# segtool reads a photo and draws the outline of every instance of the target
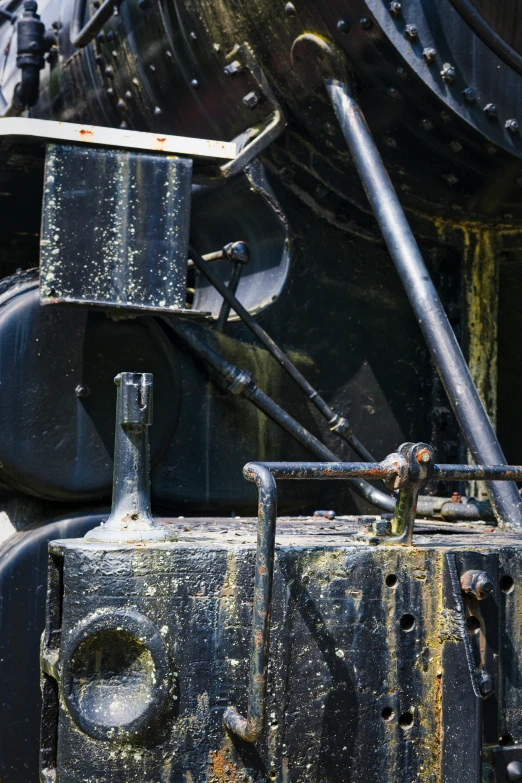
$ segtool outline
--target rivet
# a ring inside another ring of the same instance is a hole
[[[393,0],[393,2],[390,2],[389,6],[389,10],[390,14],[394,17],[398,17],[401,13],[402,9],[402,4],[397,0]]]
[[[436,57],[436,52],[435,48],[427,47],[423,49],[422,56],[426,63],[429,64],[433,63]]]
[[[349,32],[351,28],[351,27],[350,23],[345,20],[342,19],[337,22],[337,27],[338,31],[344,34],[350,33]]]
[[[511,761],[506,768],[506,779],[511,783],[518,781],[522,781],[522,762],[518,761]]]
[[[296,16],[297,13],[294,4],[290,2],[287,2],[285,6],[285,14],[288,16]]]
[[[198,80],[194,78],[194,79],[191,80],[191,86],[193,89],[197,89],[199,88],[199,84]]]
[[[124,130],[128,128],[128,126],[126,122],[124,121],[123,120],[120,124],[119,128]]]
[[[324,123],[323,127],[326,133],[331,136],[335,136],[336,134],[336,129],[333,125],[333,124],[328,121]]]
[[[75,394],[78,398],[82,398],[86,397],[90,394],[90,390],[87,386],[82,384],[78,384],[75,388]]]
[[[394,87],[388,87],[386,91],[387,96],[393,100],[399,99],[400,95],[400,94],[398,90]]]
[[[487,117],[490,118],[495,118],[497,115],[497,108],[496,104],[492,103],[488,103],[484,108],[484,112]]]
[[[513,134],[517,133],[519,128],[519,124],[517,120],[513,119],[508,119],[505,123],[505,127],[507,131]]]
[[[155,72],[156,71],[156,67],[155,66],[151,64],[149,67],[149,68],[151,72]]]
[[[430,119],[425,118],[420,121],[420,125],[422,129],[426,131],[430,131],[433,130],[433,124]]]
[[[463,90],[463,95],[465,102],[470,104],[474,102],[476,99],[476,92],[473,88],[469,87]]]
[[[443,175],[443,178],[450,186],[458,183],[458,178],[455,174],[451,173],[445,175]]]
[[[106,36],[108,41],[112,41],[114,38],[114,33],[113,31],[109,31]]]
[[[440,73],[444,82],[448,83],[452,83],[454,81],[456,74],[455,68],[449,63],[444,63],[443,67]]]
[[[454,152],[460,152],[463,148],[461,143],[455,140],[456,141],[451,141],[449,144],[450,149]]]
[[[399,66],[396,71],[397,75],[403,80],[407,78],[407,72],[405,68],[401,66]]]
[[[373,28],[373,23],[371,19],[367,17],[362,17],[360,20],[360,24],[361,28],[365,30],[369,30]]]
[[[132,98],[132,94],[129,90],[125,92],[125,98],[130,99]]]
[[[195,41],[197,40],[197,36],[195,32],[193,30],[190,34],[190,36],[191,40]]]
[[[96,55],[95,60],[97,64],[101,66],[103,63],[103,57],[100,55]]]
[[[123,99],[119,99],[117,105],[118,110],[123,112],[124,111],[126,110],[126,105],[124,100]]]
[[[113,76],[114,72],[112,66],[106,66],[105,70],[104,72],[106,76],[111,77]]]
[[[405,28],[404,33],[405,36],[408,40],[413,41],[417,39],[418,35],[418,30],[416,26],[416,25],[411,24],[407,24]]]
[[[112,97],[114,94],[114,90],[112,88],[108,88],[106,91],[107,96]]]
[[[391,136],[387,136],[383,138],[383,143],[388,147],[394,150],[397,146],[396,140],[392,137]]]
[[[162,111],[160,107],[156,106],[154,110],[154,114],[157,115],[157,116],[162,114]]]
[[[242,100],[243,104],[249,108],[253,109],[258,105],[260,101],[260,97],[258,93],[253,91],[244,96]]]
[[[98,43],[102,44],[104,42],[105,38],[104,34],[101,32],[97,34],[96,38],[98,42]]]

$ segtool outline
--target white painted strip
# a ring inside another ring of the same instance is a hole
[[[237,154],[237,143],[135,131],[96,126],[20,117],[0,118],[0,136],[17,136],[37,138],[46,141],[61,141],[150,151],[186,155],[192,157],[216,158],[234,160]]]

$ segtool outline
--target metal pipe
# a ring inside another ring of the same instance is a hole
[[[242,716],[235,707],[229,705],[223,716],[224,726],[247,742],[254,742],[259,738],[263,730],[266,705],[266,692],[271,602],[273,579],[275,540],[277,516],[277,490],[276,479],[315,479],[338,480],[350,477],[391,479],[392,475],[398,476],[401,470],[398,459],[399,454],[392,454],[381,463],[311,463],[281,462],[247,463],[242,472],[246,479],[255,483],[258,489],[258,516],[256,566],[254,593],[251,652],[249,676],[247,717]],[[513,475],[522,476],[522,466],[477,466],[475,477],[495,476],[495,480],[511,480]],[[433,465],[438,477],[452,480],[468,474],[468,465]],[[415,489],[416,479],[411,474],[411,464],[403,485],[406,490]],[[479,694],[471,665],[472,655],[468,662],[475,692]],[[400,539],[388,537],[388,544],[401,544]],[[416,502],[406,491],[402,497],[407,501]],[[457,580],[456,601],[460,600],[460,587]],[[465,651],[469,657],[469,645]]]
[[[352,86],[336,80],[327,79],[325,85],[364,188],[426,341],[471,454],[478,463],[505,464],[505,458],[471,376],[463,355],[441,303],[387,172],[363,115],[354,97]],[[522,526],[522,503],[515,483],[499,485],[487,484],[489,497],[497,520],[504,525]]]
[[[233,267],[233,269],[228,286],[228,290],[232,292],[235,295],[237,291],[244,267],[242,263],[236,262]],[[216,324],[217,331],[223,331],[228,320],[231,308],[230,302],[223,300]]]
[[[258,514],[256,559],[253,610],[252,636],[249,677],[249,689],[247,719],[240,715],[235,707],[229,706],[223,716],[223,722],[232,731],[244,740],[252,742],[258,738],[263,730],[266,695],[271,600],[273,580],[276,520],[277,514],[277,486],[270,470],[259,464],[251,464],[248,473],[243,473],[247,479],[254,482],[258,489]]]
[[[222,357],[199,336],[193,326],[182,319],[177,318],[172,320],[164,319],[171,329],[178,334],[197,356],[210,366],[231,393],[244,396],[273,421],[288,432],[291,436],[321,460],[339,461],[338,457],[267,395],[259,389],[252,379],[250,373],[236,367]],[[377,507],[387,512],[393,512],[395,505],[395,498],[372,486],[359,477],[347,479],[352,490]]]
[[[235,295],[215,273],[210,269],[203,256],[191,245],[190,250],[191,259],[199,270],[252,332],[303,391],[328,422],[330,429],[344,439],[361,458],[373,460],[372,456],[359,440],[353,434],[348,421],[333,410],[299,371],[284,352],[279,347],[275,342],[252,317],[239,301]]]

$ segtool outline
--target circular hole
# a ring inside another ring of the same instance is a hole
[[[409,614],[404,614],[400,620],[400,627],[405,631],[411,631],[415,624],[415,619],[413,615]]]
[[[501,590],[505,593],[511,593],[514,587],[514,582],[513,578],[509,575],[503,575],[500,580],[500,586]]]
[[[75,650],[71,664],[71,689],[82,712],[91,721],[107,727],[117,727],[127,725],[141,716],[153,701],[154,695],[155,666],[149,649],[140,641],[127,632],[118,630],[104,630],[94,634],[81,643]]]
[[[514,741],[512,736],[508,734],[506,734],[499,737],[499,745],[504,746],[509,746],[514,744]]]
[[[391,721],[395,715],[394,710],[390,707],[385,707],[382,711],[382,718],[386,721]]]
[[[385,583],[389,588],[394,588],[397,584],[398,579],[396,575],[397,574],[390,574],[386,576]]]
[[[471,633],[475,633],[479,631],[481,626],[480,621],[477,617],[473,616],[469,616],[466,620],[466,624],[469,632]]]
[[[413,724],[413,714],[410,712],[405,712],[400,715],[399,720],[399,725],[404,729],[410,728]]]

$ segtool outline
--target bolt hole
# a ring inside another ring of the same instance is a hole
[[[513,578],[509,575],[503,575],[500,580],[500,586],[501,590],[505,593],[511,593],[514,588],[514,582]]]
[[[513,738],[510,734],[506,734],[499,737],[499,745],[504,746],[509,746],[514,744],[514,742]]]
[[[393,588],[396,587],[398,579],[396,575],[394,574],[390,574],[386,576],[385,583],[389,588]]]
[[[410,728],[413,724],[413,714],[410,712],[405,712],[400,715],[399,720],[399,725],[404,729]]]
[[[386,721],[391,721],[395,715],[394,711],[391,707],[387,707],[382,710],[382,718]]]
[[[404,614],[400,620],[400,627],[405,631],[410,631],[414,628],[415,624],[415,619],[413,615],[409,614]]]
[[[481,625],[480,621],[477,617],[473,616],[469,616],[466,620],[466,624],[469,632],[472,633],[477,633],[480,629]]]

